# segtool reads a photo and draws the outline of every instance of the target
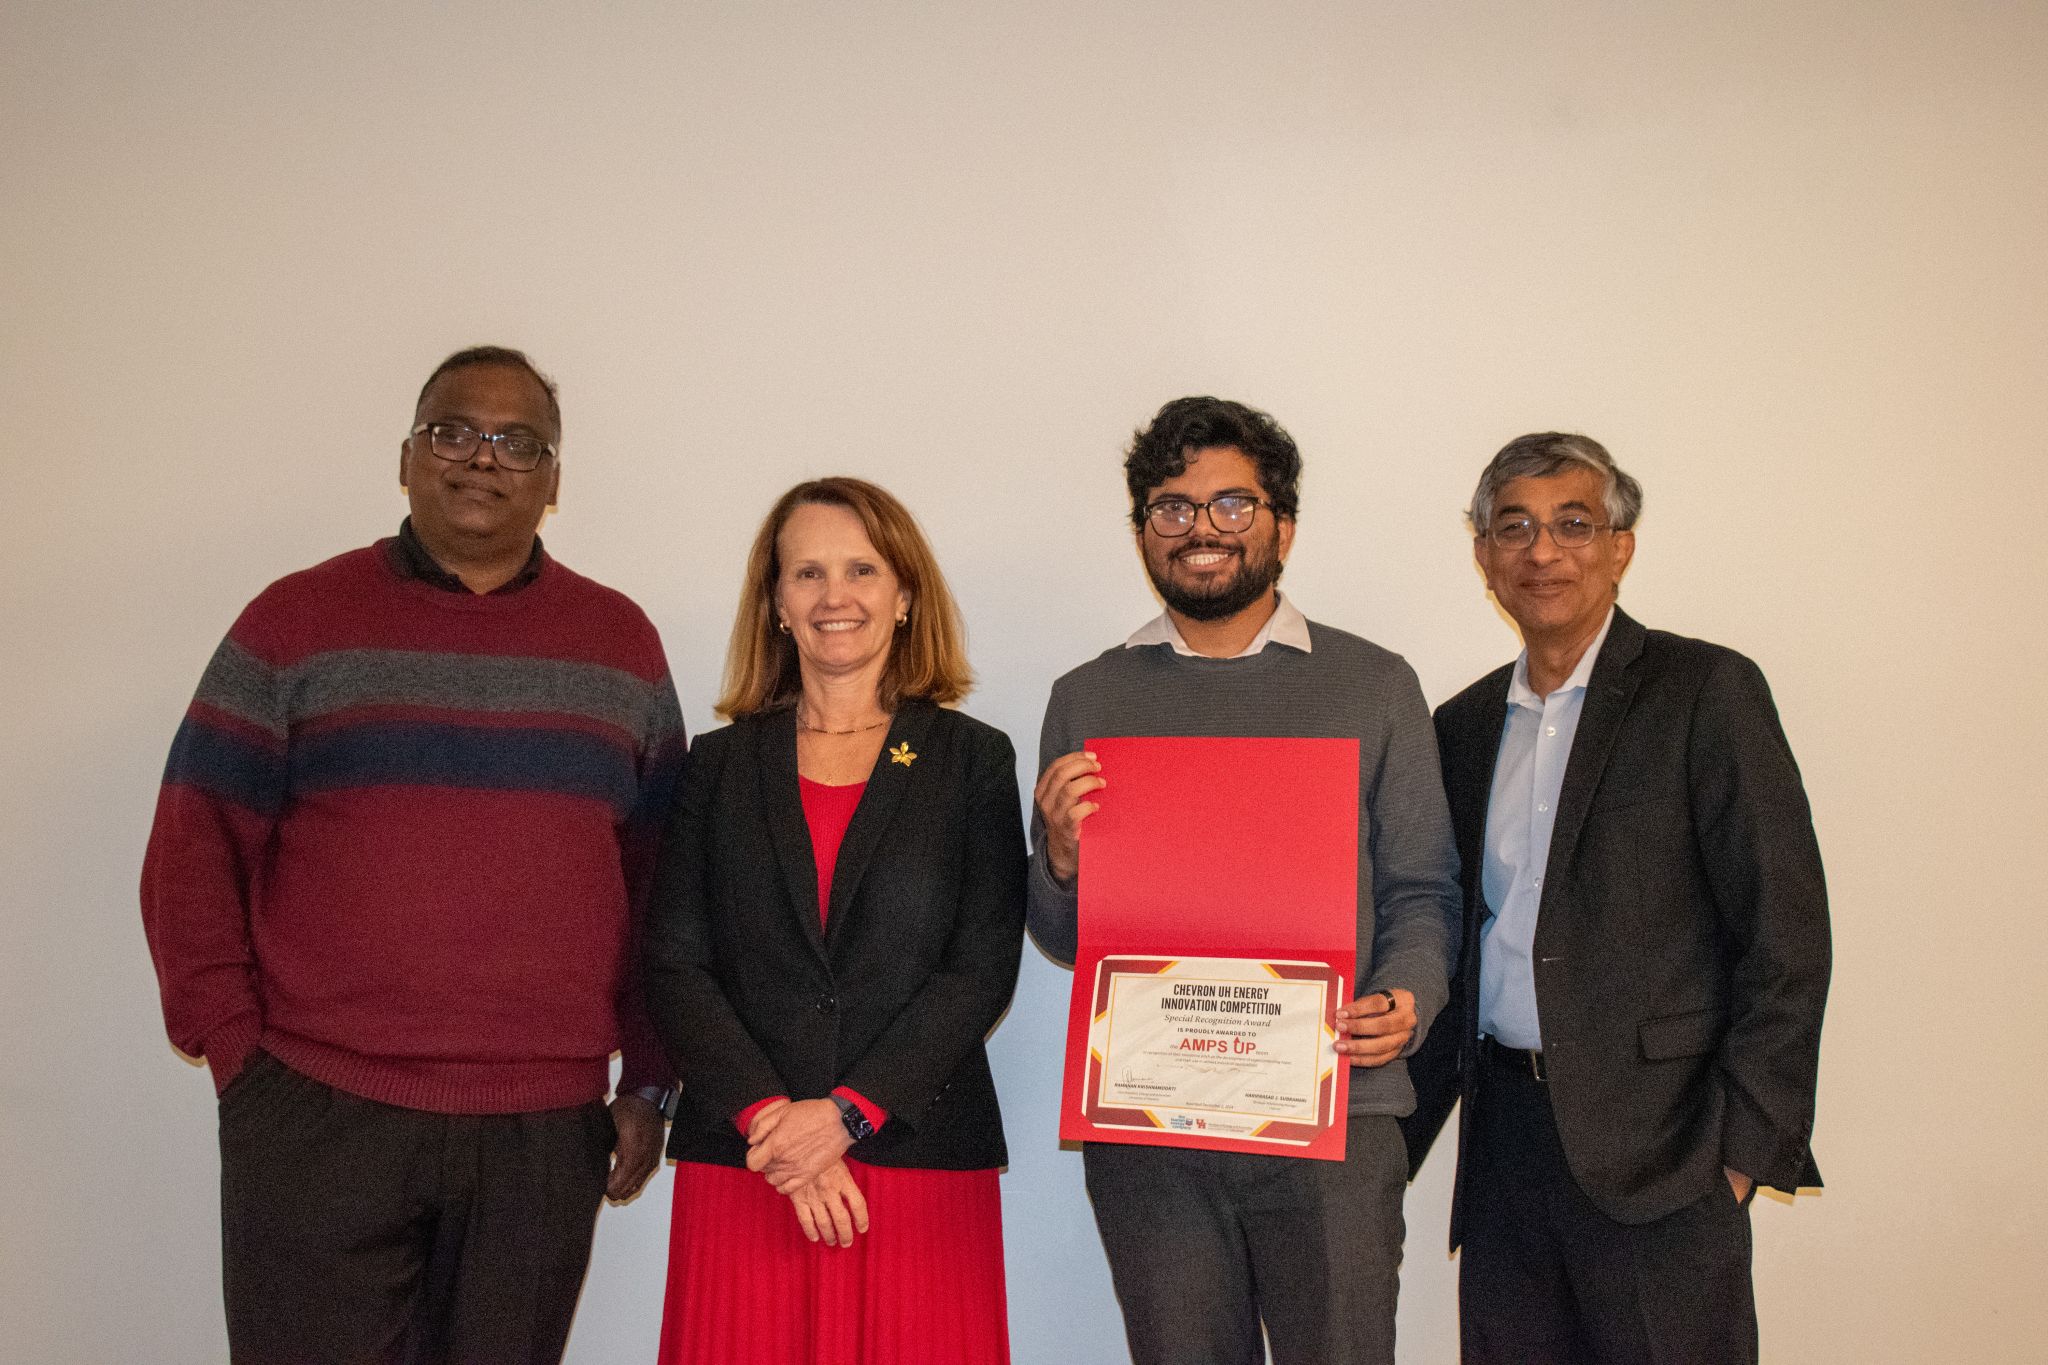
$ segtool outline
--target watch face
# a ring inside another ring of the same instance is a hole
[[[874,1127],[861,1110],[850,1101],[835,1097],[835,1102],[840,1108],[844,1125],[850,1136],[856,1141],[864,1140],[875,1132]]]

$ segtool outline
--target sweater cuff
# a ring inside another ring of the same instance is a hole
[[[668,1088],[678,1083],[645,1009],[637,999],[621,1002],[618,1011],[620,1034],[619,1051],[621,1062],[616,1092],[624,1094],[646,1087]]]
[[[743,1138],[749,1136],[753,1122],[763,1109],[774,1103],[788,1101],[789,1097],[785,1095],[773,1095],[757,1101],[743,1109],[735,1116],[734,1122]]]
[[[622,1058],[620,1074],[615,1087],[615,1095],[631,1094],[645,1088],[667,1089],[677,1084],[662,1058],[626,1053]]]
[[[1049,858],[1041,850],[1029,859],[1028,875],[1035,879],[1044,892],[1049,894],[1052,903],[1063,906],[1078,905],[1078,874],[1072,882],[1061,882],[1050,868]]]
[[[211,1033],[205,1041],[203,1054],[207,1060],[217,1095],[223,1092],[245,1066],[251,1053],[256,1049],[262,1030],[260,1017],[250,1014],[236,1016]]]
[[[846,1100],[854,1104],[874,1129],[879,1130],[888,1122],[888,1111],[857,1091],[849,1087],[843,1085],[833,1088],[832,1095]]]
[[[1027,867],[1027,926],[1032,938],[1047,955],[1070,966],[1078,955],[1078,878],[1073,886],[1062,886],[1052,875],[1047,859],[1042,851],[1034,851]]]

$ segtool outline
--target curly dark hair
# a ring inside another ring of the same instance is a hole
[[[561,433],[561,416],[557,385],[540,371],[525,353],[516,349],[493,345],[478,345],[455,352],[440,363],[422,385],[416,404],[416,412],[435,382],[444,375],[454,370],[483,365],[502,366],[525,369],[545,393],[550,419],[555,427],[554,440],[559,441]]]
[[[1235,447],[1253,462],[1275,516],[1296,517],[1302,461],[1294,440],[1268,413],[1231,401],[1203,395],[1175,399],[1161,407],[1149,425],[1135,433],[1124,462],[1133,526],[1143,527],[1147,493],[1184,472],[1192,455],[1213,447]]]

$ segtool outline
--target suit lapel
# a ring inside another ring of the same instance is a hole
[[[1617,607],[1611,627],[1592,671],[1559,796],[1558,809],[1546,864],[1542,904],[1546,908],[1572,861],[1595,793],[1640,679],[1632,666],[1642,651],[1645,631]],[[1539,909],[1539,935],[1543,926]]]
[[[1480,974],[1478,967],[1485,908],[1483,889],[1484,845],[1492,782],[1506,718],[1507,697],[1513,669],[1510,665],[1489,676],[1471,703],[1452,711],[1456,728],[1446,752],[1445,786],[1450,799],[1453,831],[1461,866],[1462,911],[1460,948],[1455,983],[1461,998],[1455,1002],[1463,1025],[1457,1043],[1460,1086],[1464,1102],[1459,1107],[1460,1180],[1453,1201],[1453,1242],[1462,1223],[1464,1154],[1472,1150],[1467,1138],[1478,1076],[1473,1061],[1473,1031],[1478,1025]]]
[[[935,704],[911,699],[900,706],[858,804],[839,851],[833,875],[830,908],[824,939],[828,944],[839,936],[865,871],[911,785],[919,777],[918,758],[937,713]]]
[[[1453,771],[1445,773],[1446,790],[1453,795],[1452,821],[1462,870],[1461,887],[1463,894],[1460,963],[1476,968],[1462,972],[1466,1015],[1476,1025],[1480,973],[1476,970],[1486,909],[1483,888],[1483,860],[1492,781],[1506,718],[1508,688],[1512,673],[1511,666],[1489,680],[1485,693],[1471,707],[1453,754]],[[1460,1039],[1461,1052],[1468,1040]]]
[[[1512,667],[1487,680],[1487,692],[1470,707],[1453,753],[1453,769],[1445,774],[1446,787],[1453,796],[1452,818],[1464,867],[1473,874],[1465,879],[1473,889],[1471,901],[1477,904],[1480,858],[1483,849],[1492,782],[1506,716],[1508,690]]]
[[[818,881],[809,829],[803,811],[797,768],[794,707],[785,709],[757,718],[755,739],[759,761],[760,805],[769,829],[791,907],[804,932],[822,959],[826,948],[817,912]]]

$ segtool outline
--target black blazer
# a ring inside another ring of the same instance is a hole
[[[828,926],[820,930],[816,868],[798,784],[794,711],[750,717],[696,739],[664,839],[644,945],[646,993],[653,1022],[684,1089],[667,1150],[672,1158],[741,1166],[747,1148],[732,1119],[743,1108],[771,1094],[817,1099],[844,1083],[889,1111],[887,1124],[849,1153],[873,1164],[974,1170],[1005,1164],[1006,1148],[984,1041],[1012,998],[1021,952],[1026,856],[1013,748],[1001,731],[926,701],[900,707],[837,856]]]
[[[1646,629],[1618,610],[1592,673],[1560,794],[1534,940],[1535,982],[1552,1102],[1564,1151],[1577,1183],[1606,1214],[1629,1225],[1652,1221],[1702,1196],[1729,1166],[1784,1191],[1821,1183],[1809,1149],[1823,1008],[1830,970],[1830,940],[1823,873],[1807,800],[1765,680],[1748,658],[1712,644]],[[1435,712],[1440,752],[1463,873],[1463,949],[1445,1013],[1410,1064],[1420,1103],[1403,1127],[1416,1168],[1461,1095],[1460,1200],[1473,1095],[1485,828],[1512,667],[1494,671]],[[1451,1247],[1460,1243],[1462,1206],[1454,1200]]]

